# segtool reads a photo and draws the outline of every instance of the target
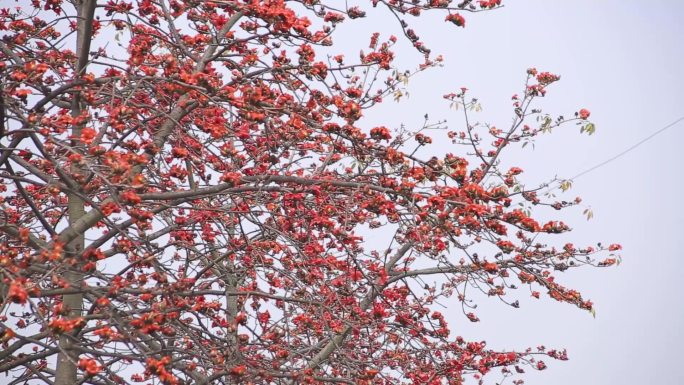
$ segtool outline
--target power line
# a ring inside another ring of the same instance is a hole
[[[656,131],[650,135],[614,156],[581,172],[569,179],[571,180],[575,180],[580,177],[589,173],[614,161],[630,152],[656,136],[682,121],[684,121],[684,115],[676,120],[669,124]]]
[[[669,124],[659,129],[648,136],[612,157],[585,170],[577,174],[571,178],[565,179],[560,181],[556,181],[555,186],[548,186],[548,189],[543,193],[547,194],[559,188],[564,181],[574,181],[578,178],[598,169],[614,161],[632,151],[646,142],[682,121],[684,121],[684,115]]]

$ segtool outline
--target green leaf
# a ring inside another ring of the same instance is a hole
[[[586,132],[590,135],[593,135],[595,132],[595,125],[592,123],[587,123],[586,125],[582,127],[581,132]]]

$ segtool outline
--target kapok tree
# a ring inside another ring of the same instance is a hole
[[[432,140],[424,131],[368,127],[362,118],[364,111],[397,94],[406,77],[438,64],[409,23],[425,12],[440,12],[455,28],[466,25],[462,14],[498,8],[500,1],[378,0],[353,6],[333,1],[126,0],[94,1],[36,0],[0,10],[0,83],[2,87],[0,266],[2,312],[0,316],[0,375],[10,384],[302,384],[458,384],[496,369],[507,375],[528,365],[543,370],[543,357],[565,359],[564,350],[496,351],[457,336],[433,305],[438,299],[477,322],[470,293],[478,291],[513,306],[517,287],[589,310],[593,303],[558,283],[553,275],[577,266],[614,264],[615,255],[599,262],[595,253],[619,249],[554,244],[552,235],[570,230],[562,221],[537,221],[534,217],[575,205],[580,200],[555,202],[521,183],[521,169],[502,167],[505,149],[525,143],[546,130],[569,122],[593,131],[586,109],[567,119],[548,117],[533,105],[559,77],[530,68],[524,90],[513,100],[512,124],[505,129],[474,124],[467,115],[474,102],[464,88],[444,97],[465,111],[466,122],[447,130],[454,151],[421,159]],[[395,36],[376,33],[363,42],[361,57],[345,57],[334,52],[337,26],[364,17],[371,6],[398,20],[396,31],[425,57],[424,65],[409,73],[393,68]]]

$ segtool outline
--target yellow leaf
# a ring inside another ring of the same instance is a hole
[[[572,181],[568,180],[565,180],[560,183],[560,187],[563,192],[567,191],[568,190],[572,187]]]

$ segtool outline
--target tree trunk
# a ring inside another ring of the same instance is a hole
[[[79,76],[84,74],[87,66],[92,35],[92,24],[95,10],[96,0],[81,0],[76,3],[78,16],[76,53],[78,58],[77,68]],[[78,353],[72,350],[72,339],[76,337],[74,332],[61,335],[59,341],[59,352],[56,365],[55,385],[72,385],[77,383],[77,371]],[[72,193],[68,195],[68,213],[69,225],[72,225],[85,215],[85,207],[83,199],[76,194]],[[67,318],[76,318],[82,316],[83,300],[83,294],[63,295],[63,305],[67,312]],[[67,245],[66,249],[70,256],[79,258],[85,247],[85,234],[81,233]],[[64,276],[72,287],[80,287],[84,277],[80,269],[81,263],[71,266]],[[72,128],[72,145],[76,150],[83,144],[79,141],[83,125],[77,125]],[[75,92],[72,102],[72,116],[79,116],[82,111],[80,95]],[[76,166],[72,166],[69,172],[73,175],[83,172]]]

